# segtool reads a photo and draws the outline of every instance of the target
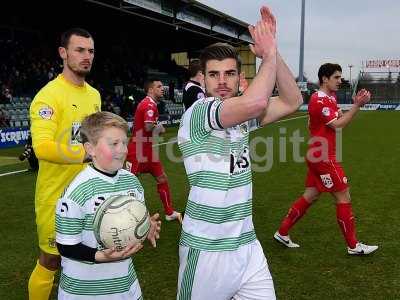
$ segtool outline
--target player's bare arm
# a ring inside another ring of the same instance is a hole
[[[266,108],[262,114],[259,119],[262,126],[276,121],[280,119],[297,111],[298,107],[303,103],[303,99],[299,89],[295,81],[294,77],[292,73],[278,52],[277,57],[277,77],[276,77],[279,96],[277,97],[271,97]]]
[[[262,62],[258,72],[254,79],[242,96],[225,100],[222,107],[220,120],[224,128],[230,127],[251,119],[259,117],[261,112],[264,111],[267,105],[267,100],[272,93],[276,79],[276,41],[271,31],[272,24],[264,22],[258,21],[256,26],[249,26],[249,31],[254,41],[254,45],[251,45],[251,50],[257,57],[262,58]],[[268,13],[272,15],[269,9],[263,7],[262,10],[267,9]]]
[[[371,93],[365,89],[361,89],[356,95],[353,100],[353,104],[350,110],[344,113],[343,114],[342,116],[328,124],[331,128],[343,128],[347,126],[362,106],[369,102],[371,98]]]
[[[272,97],[268,103],[267,107],[259,118],[261,125],[265,125],[276,121],[287,115],[294,113],[303,102],[302,96],[292,73],[278,52],[277,53],[277,69],[276,82],[279,93],[279,97]],[[272,35],[276,38],[276,19],[264,6],[261,10],[262,21],[270,26]]]

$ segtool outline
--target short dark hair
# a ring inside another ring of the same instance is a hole
[[[154,78],[149,78],[145,80],[144,85],[144,91],[147,95],[149,89],[152,87],[153,83],[157,81],[162,81],[158,78],[156,78],[152,77]]]
[[[322,65],[321,65],[318,72],[318,75],[320,86],[323,82],[323,77],[327,77],[328,78],[333,75],[336,71],[342,72],[342,69],[340,65],[338,64],[327,63]]]
[[[194,59],[192,59],[189,64],[189,74],[190,78],[196,77],[195,76],[199,73],[197,72],[202,71],[202,67],[201,64],[200,59],[196,58]]]
[[[205,48],[200,55],[201,67],[204,73],[205,73],[206,67],[206,63],[210,60],[218,60],[220,61],[228,58],[232,58],[236,60],[238,72],[239,74],[241,71],[241,60],[240,58],[239,53],[232,45],[225,43],[219,42],[211,45]]]
[[[69,42],[72,35],[74,35],[87,38],[91,38],[93,39],[92,35],[86,30],[81,28],[72,28],[66,31],[61,34],[60,45],[61,47],[66,48],[68,47]]]

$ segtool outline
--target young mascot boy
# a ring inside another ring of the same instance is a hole
[[[57,203],[56,216],[56,240],[58,249],[62,257],[62,272],[60,278],[58,299],[94,299],[143,299],[131,256],[142,248],[141,244],[129,245],[121,251],[114,249],[105,249],[101,250],[93,232],[93,219],[96,209],[105,199],[115,195],[132,195],[139,200],[144,202],[143,188],[137,178],[131,173],[122,169],[127,153],[127,135],[128,125],[122,118],[109,112],[97,112],[85,118],[82,123],[81,130],[82,142],[87,153],[93,162],[76,176]],[[151,227],[148,238],[152,245],[156,248],[156,240],[159,236],[161,222],[157,220],[160,215],[156,214],[151,217]]]

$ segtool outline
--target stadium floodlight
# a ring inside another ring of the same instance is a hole
[[[349,77],[350,89],[352,86],[352,78],[351,73],[352,67],[355,65],[350,64],[348,65],[349,69]]]
[[[298,80],[299,82],[303,82],[304,80],[304,70],[303,72],[304,64],[304,33],[305,13],[305,0],[302,0],[301,19],[301,23],[300,42],[300,48],[299,67],[299,73]]]

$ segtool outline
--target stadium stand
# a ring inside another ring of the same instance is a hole
[[[213,42],[222,41],[228,42],[239,47],[248,44],[250,37],[247,31],[247,24],[195,1],[180,0],[176,1],[124,1],[124,6],[118,1],[90,1],[83,0],[74,2],[74,6],[63,6],[63,14],[45,14],[46,4],[27,2],[22,11],[16,2],[11,2],[4,10],[0,25],[0,111],[0,127],[29,127],[28,109],[33,97],[41,87],[60,73],[62,66],[56,50],[59,43],[59,34],[69,27],[76,26],[86,28],[94,35],[96,42],[96,59],[91,73],[86,80],[101,92],[102,100],[102,109],[112,111],[131,121],[136,105],[145,96],[142,89],[145,78],[153,76],[159,77],[165,85],[165,93],[164,112],[170,116],[179,116],[183,113],[181,88],[188,76],[185,64],[178,64],[172,54],[177,53],[186,53],[188,59],[198,56],[199,50]],[[211,20],[219,26],[207,28],[207,23]],[[87,18],[88,12],[96,16],[96,21]],[[159,4],[162,8],[154,10],[154,6]],[[176,17],[181,20],[177,26]],[[244,53],[249,49],[243,48]],[[254,66],[250,65],[249,70]]]
[[[363,88],[370,90],[373,96],[373,102],[385,104],[396,103],[400,103],[400,74],[392,72],[360,72],[358,79],[356,90],[359,90]]]

